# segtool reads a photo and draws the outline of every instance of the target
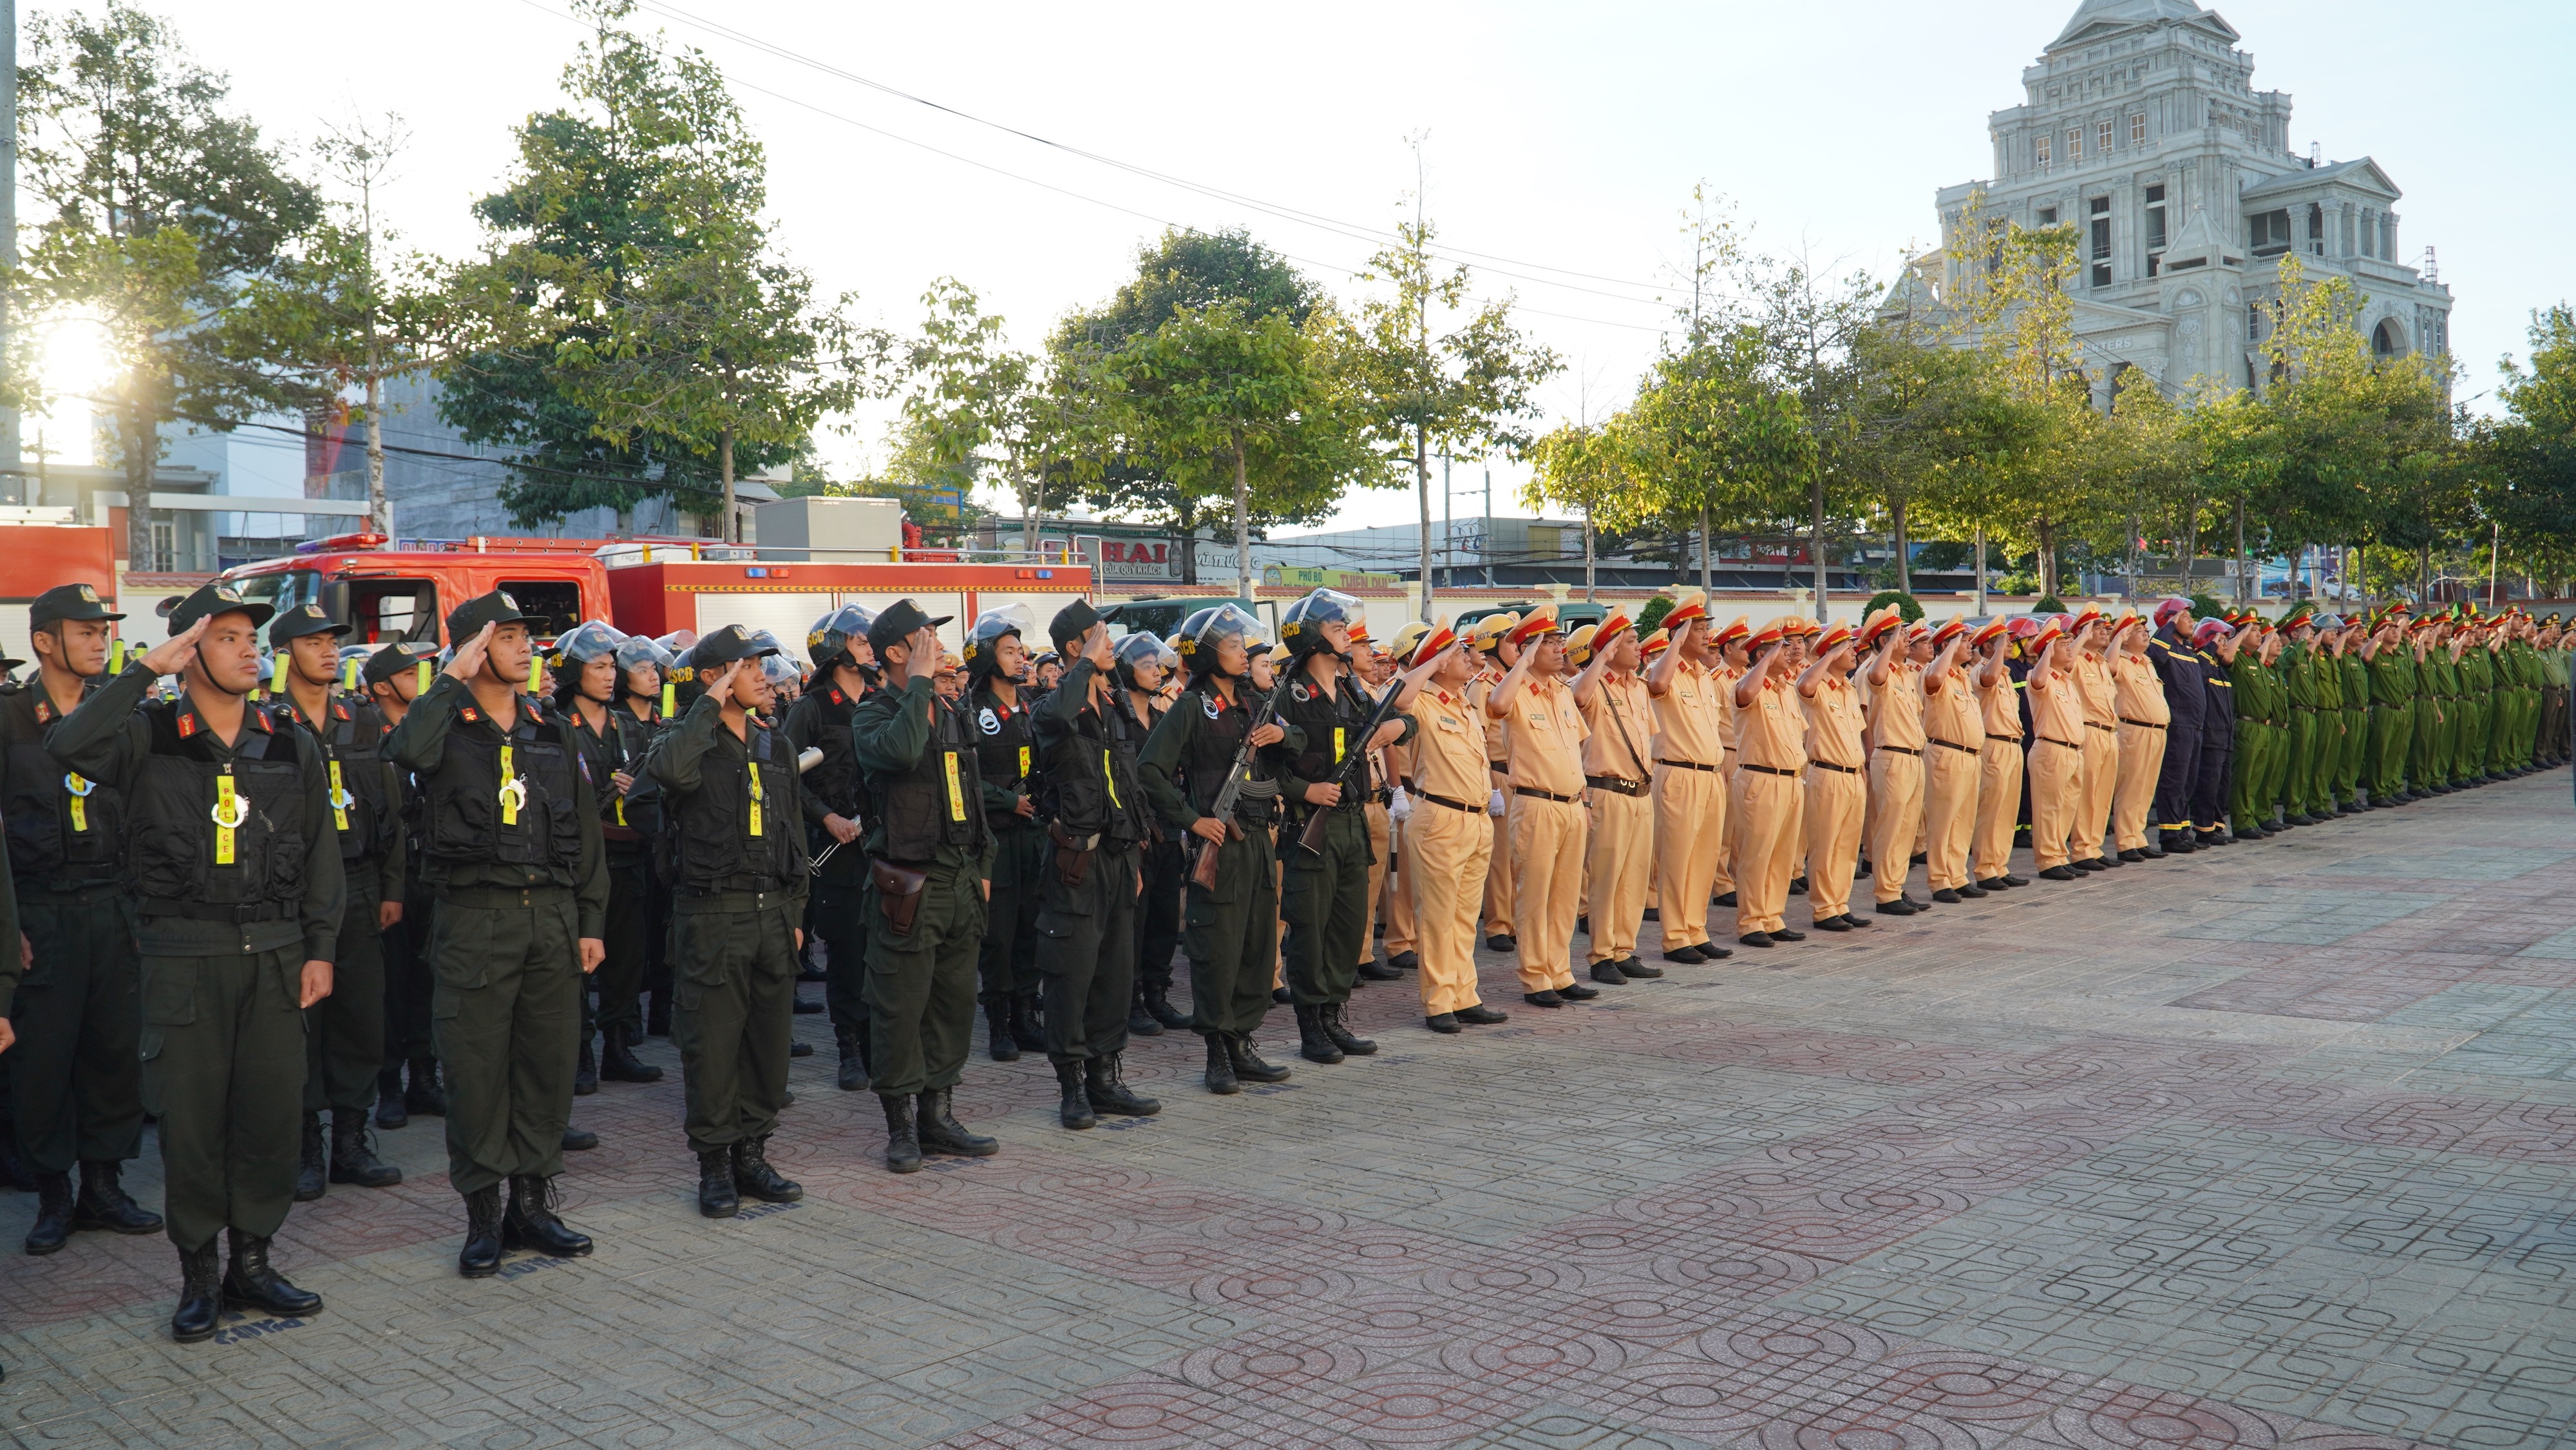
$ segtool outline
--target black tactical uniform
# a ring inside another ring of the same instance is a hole
[[[278,1278],[267,1264],[268,1245],[293,1203],[307,1052],[300,996],[303,964],[334,961],[346,900],[325,764],[309,736],[260,705],[245,702],[241,728],[229,746],[209,727],[189,692],[146,704],[155,675],[138,661],[56,726],[48,745],[62,767],[121,789],[127,802],[141,967],[143,1101],[159,1122],[169,1235],[181,1254],[185,1285],[173,1333],[186,1342],[212,1335],[217,1308],[215,1235],[230,1228],[233,1257],[220,1296],[291,1315],[315,1312],[321,1301]],[[218,582],[204,586],[170,612],[174,634],[205,617],[244,614],[260,624],[269,612]]]
[[[838,1086],[853,1091],[867,1087],[864,986],[866,930],[862,898],[867,875],[865,853],[857,843],[840,847],[823,824],[827,816],[837,815],[856,824],[863,819],[860,775],[852,744],[851,723],[860,702],[820,666],[815,681],[787,710],[780,727],[794,753],[817,748],[823,758],[804,775],[802,799],[810,857],[822,859],[810,877],[809,920],[827,950],[825,997],[839,1052]]]
[[[1278,777],[1286,810],[1280,835],[1285,866],[1280,911],[1286,927],[1285,973],[1300,1030],[1302,1056],[1330,1064],[1349,1054],[1374,1054],[1376,1044],[1348,1033],[1342,1014],[1353,987],[1369,921],[1368,872],[1374,861],[1366,815],[1369,781],[1365,771],[1347,782],[1339,804],[1325,808],[1305,803],[1307,787],[1341,781],[1344,762],[1367,745],[1362,738],[1375,707],[1340,673],[1329,686],[1317,683],[1305,668],[1312,654],[1300,654],[1287,663],[1296,672],[1279,714],[1303,736],[1297,747],[1284,742],[1264,749],[1265,760]],[[1319,812],[1326,818],[1319,851],[1296,844],[1307,823]],[[1415,724],[1409,714],[1388,717],[1402,722],[1409,740]]]
[[[1190,962],[1195,1029],[1208,1040],[1207,1081],[1213,1092],[1238,1092],[1240,1077],[1274,1082],[1288,1073],[1262,1061],[1249,1043],[1267,1011],[1277,953],[1277,860],[1272,833],[1278,786],[1255,766],[1253,785],[1239,794],[1232,814],[1239,834],[1215,849],[1203,841],[1185,842],[1191,862],[1206,848],[1220,851],[1213,890],[1191,881],[1185,892],[1183,946]],[[1212,810],[1251,728],[1248,681],[1234,680],[1235,699],[1228,700],[1205,673],[1198,673],[1148,737],[1140,760],[1141,785],[1165,827],[1181,833]],[[1302,735],[1291,727],[1282,745],[1302,749]]]
[[[414,773],[422,798],[424,873],[436,896],[430,957],[435,983],[432,1030],[446,1078],[450,1182],[467,1201],[468,1230],[459,1270],[470,1278],[494,1274],[502,1248],[522,1243],[559,1256],[587,1254],[591,1241],[566,1229],[552,1212],[551,1180],[560,1174],[578,1046],[581,940],[604,937],[608,892],[596,797],[563,721],[520,694],[508,729],[487,714],[465,682],[443,673],[387,739],[388,756]],[[466,601],[445,622],[461,649],[488,623],[525,622],[506,593]],[[512,1191],[505,1218],[497,1187],[506,1179]]]
[[[1060,1082],[1060,1120],[1069,1128],[1090,1127],[1097,1112],[1139,1117],[1159,1111],[1159,1105],[1126,1089],[1122,1068],[1133,989],[1140,846],[1152,827],[1136,761],[1142,738],[1114,689],[1077,650],[1098,615],[1079,600],[1057,616],[1050,631],[1056,645],[1075,661],[1036,719],[1049,847],[1037,922],[1038,966],[1044,989],[1046,1050]],[[1094,680],[1100,681],[1103,704],[1093,704]]]
[[[603,710],[603,728],[593,729],[577,704],[564,709],[563,716],[601,806],[601,832],[610,892],[603,960],[592,979],[599,998],[595,1018],[601,1037],[597,1074],[608,1081],[659,1082],[663,1069],[637,1061],[631,1049],[644,1037],[640,997],[654,951],[655,928],[663,918],[666,893],[654,881],[651,850],[663,807],[659,790],[645,779],[644,761],[655,736],[655,727],[618,703]],[[621,790],[614,781],[620,772],[636,781],[631,789]]]
[[[1138,902],[1136,1000],[1130,1016],[1131,1032],[1159,1034],[1163,1029],[1189,1026],[1192,1018],[1171,1006],[1169,996],[1174,980],[1173,961],[1181,943],[1181,907],[1186,865],[1181,837],[1155,818],[1147,840],[1140,848],[1140,872],[1144,886]],[[1121,688],[1120,704],[1140,745],[1167,711],[1159,702],[1138,709],[1138,692]]]
[[[802,1195],[768,1165],[764,1149],[785,1102],[808,867],[793,746],[753,718],[745,716],[738,736],[716,697],[702,693],[676,728],[657,742],[646,767],[665,792],[677,890],[672,947],[677,984],[673,1029],[683,1060],[686,1135],[700,1168],[699,1207],[710,1218],[737,1212],[739,1192],[780,1203]],[[701,681],[733,661],[776,653],[753,644],[739,625],[729,625],[703,639],[689,657]]]
[[[988,1048],[994,1061],[1015,1061],[1023,1050],[1043,1049],[1036,924],[1049,850],[1035,735],[1031,727],[1035,704],[1025,690],[1017,693],[1015,703],[1005,703],[993,688],[990,671],[977,673],[964,711],[974,722],[982,807],[994,840],[987,928],[978,954],[979,1000],[987,1020]],[[1016,806],[1024,798],[1041,804],[1035,815],[1020,815]]]
[[[889,1124],[888,1167],[914,1172],[924,1151],[982,1155],[996,1151],[994,1140],[965,1133],[948,1111],[969,1050],[974,1012],[975,960],[986,926],[985,882],[989,879],[992,837],[984,819],[973,729],[961,712],[939,697],[929,676],[915,676],[902,688],[872,692],[854,714],[853,741],[867,796],[867,849],[872,869],[864,907],[869,925],[866,995],[871,1041],[870,1072]],[[914,631],[938,624],[906,599],[887,609],[869,630],[880,658]]]
[[[376,1125],[383,1130],[405,1127],[412,1115],[443,1116],[446,1101],[431,1037],[432,978],[427,964],[434,900],[423,875],[419,802],[410,771],[386,760],[393,791],[392,812],[402,846],[399,888],[404,909],[400,920],[379,935],[384,964],[384,1026],[382,1062],[377,1083]],[[389,683],[405,672],[415,673],[437,653],[434,644],[400,640],[369,655],[360,677],[366,687]],[[358,717],[382,739],[393,727],[380,703],[372,699],[357,708]]]
[[[120,790],[61,768],[44,744],[62,715],[40,675],[26,683],[0,685],[0,814],[4,817],[19,927],[0,938],[0,952],[13,974],[19,966],[16,931],[23,931],[34,958],[10,1012],[18,1041],[1,1059],[16,1142],[36,1181],[39,1205],[25,1245],[31,1255],[56,1252],[76,1228],[107,1228],[136,1235],[160,1229],[161,1218],[136,1206],[120,1184],[122,1163],[140,1154],[142,1115],[137,1041],[141,1019],[133,908],[121,881],[129,824]],[[116,620],[89,586],[69,585],[46,591],[29,609],[35,628],[63,620]],[[82,1166],[77,1196],[69,1175],[75,1161]]]

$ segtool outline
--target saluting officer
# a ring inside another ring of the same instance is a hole
[[[346,899],[324,761],[307,736],[245,698],[260,682],[257,629],[273,612],[220,581],[203,586],[168,611],[172,635],[57,724],[47,744],[61,767],[122,790],[128,806],[141,968],[143,1102],[159,1119],[169,1236],[180,1252],[183,1285],[171,1332],[182,1343],[210,1338],[225,1302],[296,1318],[319,1312],[321,1299],[292,1285],[269,1264],[270,1242],[293,1203],[306,1054],[304,1010],[329,995]],[[159,675],[185,672],[177,698],[144,702]],[[218,1279],[215,1237],[230,1229],[231,1260]]]
[[[1491,1025],[1507,1021],[1507,1015],[1480,1002],[1474,959],[1480,893],[1494,841],[1484,817],[1491,791],[1481,712],[1467,701],[1465,690],[1480,668],[1476,649],[1449,629],[1433,629],[1418,642],[1408,660],[1410,675],[1428,684],[1412,701],[1411,713],[1419,728],[1412,744],[1414,806],[1405,827],[1420,955],[1419,981],[1427,1029],[1448,1035],[1465,1025]]]
[[[1150,833],[1139,857],[1144,890],[1138,905],[1136,999],[1130,1014],[1130,1033],[1148,1036],[1191,1025],[1193,1019],[1170,1003],[1174,958],[1180,946],[1182,893],[1186,867],[1178,830],[1167,830],[1149,813]],[[1127,710],[1140,748],[1169,708],[1165,687],[1179,667],[1179,656],[1163,639],[1141,630],[1121,638],[1115,646],[1115,671],[1122,706]]]
[[[273,618],[268,631],[271,648],[286,659],[281,706],[317,740],[330,785],[331,820],[348,900],[339,933],[331,993],[306,1011],[308,1051],[298,1201],[320,1199],[328,1182],[384,1189],[402,1181],[402,1170],[377,1158],[366,1133],[383,1055],[385,967],[381,935],[401,920],[404,850],[393,816],[392,769],[381,753],[382,725],[335,696],[339,638],[348,631],[317,603],[306,602]],[[329,1145],[325,1153],[321,1113],[331,1113]]]
[[[969,1052],[975,1007],[975,963],[986,928],[993,841],[986,819],[973,725],[937,688],[941,651],[934,619],[904,598],[882,612],[869,628],[870,645],[889,672],[887,687],[863,699],[853,721],[853,743],[867,797],[865,846],[870,860],[866,1001],[871,1044],[869,1072],[888,1124],[887,1167],[902,1174],[919,1170],[923,1153],[986,1157],[998,1151],[996,1139],[969,1133],[951,1114],[953,1095]]]
[[[804,775],[802,796],[813,866],[809,882],[809,919],[827,952],[825,994],[838,1052],[836,1086],[846,1092],[868,1088],[864,987],[866,928],[862,898],[866,879],[865,854],[860,848],[862,787],[850,729],[859,703],[873,687],[862,667],[862,656],[873,658],[865,633],[875,616],[857,605],[847,605],[817,621],[807,638],[816,673],[809,687],[788,709],[780,727],[795,751],[820,750],[822,759]]]
[[[1147,1117],[1161,1105],[1126,1088],[1122,1063],[1134,990],[1140,845],[1152,829],[1136,761],[1145,734],[1120,701],[1107,625],[1090,605],[1077,599],[1050,620],[1050,640],[1071,664],[1058,687],[1040,707],[1034,726],[1048,847],[1036,921],[1036,965],[1043,987],[1045,1048],[1060,1085],[1059,1122],[1069,1130],[1092,1127],[1098,1114]]]
[[[994,840],[988,924],[979,953],[979,999],[987,1021],[988,1051],[995,1062],[1016,1061],[1023,1051],[1043,1051],[1047,1040],[1040,1023],[1037,916],[1049,852],[1047,823],[1040,811],[1041,775],[1032,723],[1036,703],[1019,685],[1026,654],[1024,634],[1035,626],[1024,606],[981,614],[967,633],[964,659],[970,682],[965,711],[975,724],[983,812]]]
[[[785,1103],[808,864],[794,748],[757,719],[774,704],[773,686],[760,662],[778,653],[735,624],[702,637],[685,662],[703,689],[679,724],[656,743],[643,767],[663,789],[676,853],[674,968],[687,989],[676,1000],[672,1030],[682,1055],[685,1133],[699,1168],[698,1207],[705,1217],[733,1217],[744,1194],[769,1202],[793,1202],[803,1191],[771,1167],[764,1151]]]
[[[1352,1035],[1343,1018],[1367,930],[1371,850],[1365,809],[1367,780],[1346,775],[1346,760],[1413,734],[1411,718],[1392,714],[1363,740],[1375,707],[1350,680],[1349,629],[1362,610],[1357,599],[1325,588],[1294,602],[1282,616],[1281,635],[1290,655],[1291,684],[1280,708],[1281,723],[1299,731],[1300,743],[1273,745],[1265,755],[1289,804],[1283,835],[1286,868],[1280,907],[1286,923],[1286,975],[1300,1032],[1301,1056],[1325,1065],[1377,1051],[1375,1042]],[[1309,821],[1320,813],[1325,820],[1315,847],[1302,845]]]
[[[556,1257],[587,1255],[593,1241],[561,1224],[553,1209],[552,1180],[560,1174],[573,1093],[583,977],[602,962],[609,890],[596,797],[564,722],[525,694],[535,653],[528,620],[508,594],[497,590],[461,603],[444,621],[455,650],[448,666],[387,738],[387,756],[414,773],[422,799],[424,876],[435,893],[431,953],[434,1040],[446,1073],[450,1181],[468,1210],[458,1271],[468,1278],[492,1276],[506,1247],[526,1247]],[[505,1180],[511,1191],[505,1212],[499,1190]]]
[[[384,1047],[377,1085],[376,1126],[387,1130],[405,1127],[412,1115],[444,1116],[445,1097],[431,1034],[432,979],[427,960],[432,897],[423,875],[425,856],[418,841],[419,815],[413,776],[388,760],[398,832],[403,841],[402,916],[379,935],[384,959]],[[370,654],[360,668],[364,697],[357,711],[383,737],[399,724],[433,672],[437,645],[427,641],[396,641]]]
[[[0,685],[0,748],[5,754],[5,799],[0,801],[18,905],[17,927],[0,939],[0,964],[17,973],[22,931],[28,966],[12,1011],[20,1042],[1,1060],[18,1148],[37,1180],[38,1208],[24,1245],[31,1256],[57,1252],[77,1228],[144,1234],[162,1228],[162,1218],[137,1206],[120,1184],[122,1164],[141,1151],[139,970],[122,882],[129,822],[120,789],[63,769],[46,748],[46,737],[106,671],[114,621],[92,585],[67,584],[44,591],[28,609],[38,672],[30,681]],[[77,1196],[70,1177],[75,1161],[81,1169]]]
[[[1174,643],[1190,682],[1148,737],[1140,763],[1146,795],[1167,827],[1196,837],[1188,855],[1193,871],[1185,896],[1183,948],[1191,962],[1194,1027],[1206,1040],[1205,1084],[1213,1094],[1238,1094],[1241,1081],[1277,1082],[1290,1073],[1261,1059],[1251,1040],[1266,1014],[1277,956],[1277,855],[1271,832],[1281,785],[1261,767],[1258,751],[1280,743],[1302,750],[1303,736],[1271,718],[1254,727],[1253,714],[1264,703],[1250,694],[1255,648],[1265,648],[1256,619],[1236,605],[1197,610],[1184,621]],[[1247,769],[1226,820],[1213,814],[1238,763]],[[1218,852],[1211,885],[1201,885],[1196,865],[1210,849]]]
[[[2154,798],[2153,817],[2163,851],[2169,854],[2196,851],[2194,801],[2200,770],[2200,755],[2209,693],[2203,682],[2203,662],[2191,639],[2196,628],[2188,599],[2176,596],[2161,600],[2152,611],[2155,628],[2145,655],[2162,685],[2168,720]]]
[[[594,1059],[586,1000],[576,1090],[583,1079],[649,1083],[662,1079],[662,1068],[642,1063],[632,1052],[643,1036],[637,998],[650,966],[663,892],[653,878],[651,829],[658,823],[659,796],[644,779],[644,760],[656,733],[653,724],[617,703],[632,692],[622,677],[630,644],[644,647],[632,656],[648,670],[659,646],[629,637],[600,621],[583,623],[557,640],[553,648],[554,700],[601,806],[601,830],[609,883],[604,959],[592,978],[598,992],[599,1049]]]

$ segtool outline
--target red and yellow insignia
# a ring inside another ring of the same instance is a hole
[[[176,724],[178,732],[183,739],[192,736],[198,727],[197,718],[191,713],[183,712],[177,717]]]
[[[41,725],[49,723],[53,717],[53,709],[49,701],[39,701],[35,707],[35,720]]]
[[[478,711],[472,706],[460,707],[459,716],[466,723],[478,723],[481,717]]]

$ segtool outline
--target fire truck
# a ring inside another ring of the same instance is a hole
[[[237,566],[221,575],[248,598],[271,603],[281,613],[312,601],[352,627],[348,643],[374,645],[403,639],[448,644],[442,621],[460,602],[495,589],[506,590],[547,639],[587,619],[604,619],[627,633],[658,637],[682,630],[702,634],[729,624],[770,631],[800,658],[812,621],[845,603],[877,610],[908,596],[932,616],[953,616],[939,632],[953,650],[978,613],[1022,603],[1041,624],[1068,602],[1092,596],[1092,571],[1084,565],[1040,562],[968,563],[953,551],[896,549],[883,559],[815,561],[810,550],[769,550],[699,539],[571,539],[480,537],[458,540],[405,540],[394,548],[379,534],[351,534],[305,543],[290,555]]]

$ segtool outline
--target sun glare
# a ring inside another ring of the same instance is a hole
[[[70,314],[55,320],[46,326],[38,381],[49,402],[39,416],[44,452],[54,461],[81,464],[96,462],[92,418],[103,407],[99,400],[115,380],[116,356],[106,330],[98,319],[84,314]],[[37,439],[29,436],[25,444],[32,449]]]

